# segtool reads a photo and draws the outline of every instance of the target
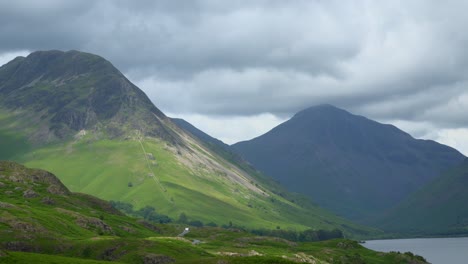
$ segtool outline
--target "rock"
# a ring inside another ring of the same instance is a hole
[[[155,160],[155,158],[153,154],[151,153],[147,153],[147,158],[150,160]]]
[[[17,230],[25,233],[29,233],[33,234],[34,233],[40,233],[45,232],[45,229],[41,226],[39,225],[35,225],[31,223],[18,221],[19,222],[11,222],[10,225],[14,230]]]
[[[41,201],[43,203],[49,205],[51,205],[55,204],[55,200],[47,196],[48,197],[44,197]]]
[[[79,217],[76,221],[77,225],[79,225],[81,227],[88,229],[96,229],[101,230],[105,233],[113,233],[113,232],[112,228],[103,221],[100,219],[92,217]]]
[[[136,233],[134,229],[126,226],[120,226],[121,229],[129,233]]]
[[[4,202],[0,202],[0,208],[14,208],[15,206],[9,203]]]
[[[28,252],[32,252],[34,251],[34,247],[31,245],[23,241],[9,241],[4,244],[4,246],[6,250],[17,251]]]
[[[339,242],[337,245],[338,248],[347,249],[353,249],[359,247],[358,242],[354,241],[345,241],[343,242]]]
[[[15,187],[14,190],[19,191],[20,191],[24,188],[20,187]]]
[[[11,191],[5,191],[5,192],[6,195],[10,195],[14,193]]]
[[[149,229],[155,232],[160,233],[161,233],[161,229],[155,225],[151,223],[144,220],[140,220],[136,221],[140,224],[141,224],[148,229]]]
[[[250,250],[252,251],[249,251],[248,256],[261,256],[264,254],[261,254],[258,252],[254,250]]]
[[[105,251],[101,254],[100,258],[109,261],[114,261],[118,259],[123,256],[126,252],[125,250],[120,250],[118,249],[122,246],[121,245],[118,245],[111,247],[104,250]]]
[[[31,189],[29,189],[23,192],[23,197],[28,198],[33,198],[38,197],[38,194],[34,191]]]
[[[68,190],[65,189],[61,186],[57,186],[59,185],[51,184],[47,189],[48,192],[55,195],[63,195],[68,194]]]
[[[176,261],[172,258],[168,256],[163,255],[151,254],[152,253],[145,255],[143,261],[144,264],[163,264],[172,263]]]
[[[20,180],[14,176],[10,176],[9,179],[10,181],[15,182],[20,182]]]
[[[5,186],[6,185],[2,182],[0,182],[0,188]]]

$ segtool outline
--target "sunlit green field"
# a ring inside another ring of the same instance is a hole
[[[179,162],[165,144],[155,139],[145,139],[141,143],[137,140],[83,140],[57,145],[50,145],[33,151],[19,159],[28,166],[46,169],[54,173],[73,191],[82,192],[92,194],[104,199],[128,202],[138,208],[148,205],[155,207],[157,211],[168,215],[176,219],[180,213],[184,212],[192,219],[200,220],[204,222],[214,222],[220,225],[231,222],[248,227],[276,228],[276,226],[298,229],[332,227],[332,225],[310,216],[314,214],[325,214],[319,210],[310,213],[291,202],[273,194],[266,197],[248,191],[245,187],[228,180],[225,175],[209,172],[204,174],[202,166],[190,170]],[[142,149],[154,156],[155,160],[149,160]]]

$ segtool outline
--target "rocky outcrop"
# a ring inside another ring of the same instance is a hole
[[[0,172],[4,173],[9,177],[4,177],[11,182],[29,186],[36,184],[44,184],[48,185],[48,189],[49,193],[60,195],[67,195],[71,193],[62,183],[56,176],[49,172],[43,170],[35,169],[30,169],[20,164],[8,161],[0,161]],[[28,189],[24,194],[28,196],[31,196],[33,191],[32,189]],[[22,188],[17,186],[16,188]],[[28,198],[33,198],[31,197],[25,197]]]

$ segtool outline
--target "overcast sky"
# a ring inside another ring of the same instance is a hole
[[[299,110],[318,104],[328,103],[381,122],[394,124],[417,138],[433,139],[452,146],[468,155],[468,31],[467,1],[431,1],[313,0],[235,0],[163,1],[87,0],[73,1],[51,0],[0,0],[0,65],[19,55],[27,55],[30,51],[55,49],[66,50],[74,49],[98,54],[109,60],[132,81],[146,92],[155,104],[168,115],[184,118],[206,132],[228,143],[232,143],[257,136],[286,120]]]

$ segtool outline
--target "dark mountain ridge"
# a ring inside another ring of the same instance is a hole
[[[336,213],[365,224],[370,216],[378,214],[395,205],[408,195],[439,175],[441,172],[462,161],[465,157],[454,149],[429,140],[416,140],[408,134],[391,125],[381,124],[361,116],[357,116],[330,105],[321,105],[306,109],[298,113],[289,120],[281,124],[265,134],[252,140],[236,143],[232,147],[258,169],[278,180],[291,190],[307,195],[320,205],[332,210]]]

